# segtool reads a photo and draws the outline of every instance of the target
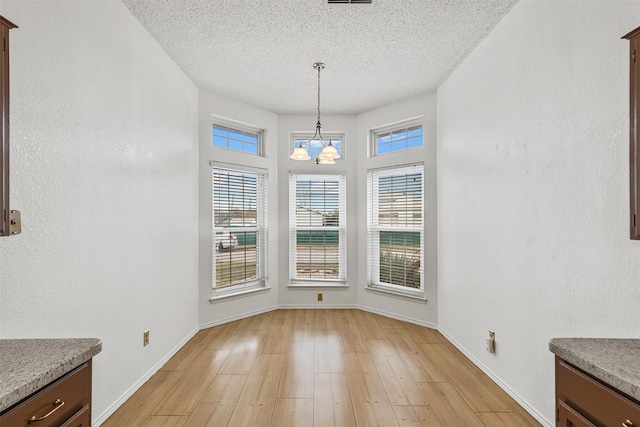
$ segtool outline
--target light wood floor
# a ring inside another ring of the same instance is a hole
[[[247,427],[270,426],[277,427],[364,426],[483,426],[498,427],[539,426],[541,425],[436,331],[358,310],[279,310],[198,332],[179,352],[104,423],[103,427],[185,427],[220,426]]]

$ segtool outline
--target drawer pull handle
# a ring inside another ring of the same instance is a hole
[[[64,401],[60,400],[62,399],[58,399],[53,403],[54,407],[50,412],[41,417],[36,417],[35,415],[30,418],[28,422],[29,423],[41,421],[47,418],[64,405]],[[629,427],[633,427],[632,423]]]
[[[635,424],[630,420],[627,419],[622,423],[622,427],[634,427]]]

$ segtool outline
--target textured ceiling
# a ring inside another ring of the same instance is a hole
[[[518,0],[374,0],[372,5],[327,5],[325,0],[122,0],[125,5],[199,88],[216,93],[278,113],[313,113],[316,107],[317,75],[311,64],[320,60],[327,64],[321,75],[321,107],[323,113],[358,113],[424,92],[435,90],[449,74],[477,45],[511,9]]]

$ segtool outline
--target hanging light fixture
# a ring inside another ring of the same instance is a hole
[[[331,140],[326,140],[322,137],[321,132],[320,103],[320,71],[325,68],[325,64],[321,62],[317,62],[312,65],[317,70],[318,76],[318,97],[317,108],[318,114],[315,133],[312,138],[304,142],[300,141],[298,147],[294,149],[293,153],[291,154],[290,158],[294,160],[298,160],[302,161],[311,159],[307,149],[303,146],[305,145],[310,149],[312,141],[319,141],[322,149],[317,158],[315,158],[316,164],[335,164],[334,160],[340,158],[340,156],[336,149],[332,144]]]

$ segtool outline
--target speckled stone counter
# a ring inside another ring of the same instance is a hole
[[[88,339],[14,339],[0,340],[0,412],[10,407],[98,354],[102,348],[102,342],[98,339],[90,338]]]
[[[562,359],[626,394],[640,401],[640,339],[599,339],[577,338],[554,338],[549,343],[549,350]]]

